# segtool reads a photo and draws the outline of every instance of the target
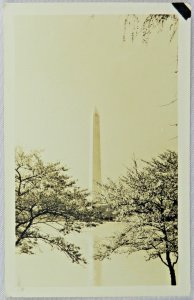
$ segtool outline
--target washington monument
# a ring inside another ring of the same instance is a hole
[[[98,188],[98,183],[101,183],[101,160],[100,141],[100,117],[96,109],[95,110],[93,116],[93,160],[92,165],[93,171],[92,180],[92,189],[94,199],[95,197],[95,193],[97,192]]]
[[[92,160],[92,191],[93,203],[95,203],[96,194],[98,190],[98,183],[101,183],[101,161],[100,140],[100,117],[96,109],[95,110],[93,114],[93,135],[92,139],[93,139]],[[101,281],[101,263],[98,261],[94,261],[93,268],[93,285],[100,285]],[[93,243],[97,242],[98,238],[98,236],[94,235],[93,238]]]

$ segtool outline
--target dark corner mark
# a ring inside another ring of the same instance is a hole
[[[182,2],[178,2],[176,3],[172,3],[172,4],[175,8],[182,16],[185,20],[186,20],[191,17],[191,11],[188,7],[187,5]]]

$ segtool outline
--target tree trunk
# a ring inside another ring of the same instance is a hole
[[[15,245],[16,246],[18,246],[20,242],[24,237],[26,233],[31,226],[33,222],[33,218],[32,220],[31,218],[28,224],[24,230],[20,235],[20,237],[16,240]]]
[[[174,266],[170,267],[169,268],[171,279],[171,285],[176,285],[176,278],[175,271],[173,267]]]
[[[171,278],[171,285],[176,285],[176,276],[174,268],[172,262],[171,263],[170,253],[168,250],[166,253],[166,258],[168,265],[169,270]]]

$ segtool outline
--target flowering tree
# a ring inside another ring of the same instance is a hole
[[[169,270],[172,285],[176,285],[176,276],[174,267],[178,260],[178,226],[177,222],[178,216],[178,167],[177,154],[172,151],[167,151],[155,158],[150,162],[144,162],[144,166],[140,171],[135,160],[133,169],[128,169],[126,175],[120,178],[118,183],[109,180],[107,184],[101,186],[101,191],[99,194],[99,201],[104,202],[104,200],[113,212],[114,209],[114,220],[120,222],[126,223],[125,229],[120,233],[116,234],[97,245],[97,252],[94,258],[101,260],[108,257],[110,258],[112,253],[125,253],[129,254],[142,250],[146,251],[148,260],[158,258]]]
[[[148,43],[150,38],[153,33],[159,33],[165,30],[165,28],[168,32],[169,38],[170,43],[172,41],[177,31],[178,25],[178,19],[176,15],[174,14],[151,14],[145,15],[145,17],[142,22],[138,15],[132,14],[133,15],[130,14],[125,17],[124,22],[124,28],[123,39],[124,43],[127,39],[131,39],[133,42],[139,35],[141,38],[143,43],[147,44]]]
[[[16,224],[15,228],[16,236],[15,246],[23,253],[32,254],[35,247],[41,240],[52,247],[54,247],[63,252],[74,262],[78,263],[82,262],[86,263],[85,259],[81,255],[79,247],[66,241],[64,236],[74,231],[79,233],[84,226],[94,226],[98,223],[95,222],[94,210],[89,209],[89,204],[87,198],[88,192],[76,186],[75,181],[67,175],[67,170],[59,163],[44,163],[41,158],[40,153],[34,152],[26,155],[22,149],[16,149],[15,182],[15,198]],[[50,232],[55,232],[52,236],[46,228],[50,228]]]

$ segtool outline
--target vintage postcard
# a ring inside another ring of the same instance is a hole
[[[190,76],[190,34],[191,8],[188,4],[156,3],[59,3],[6,4],[4,10],[5,98],[5,264],[6,296],[18,297],[113,296],[185,296],[190,294],[190,233],[189,186]]]

